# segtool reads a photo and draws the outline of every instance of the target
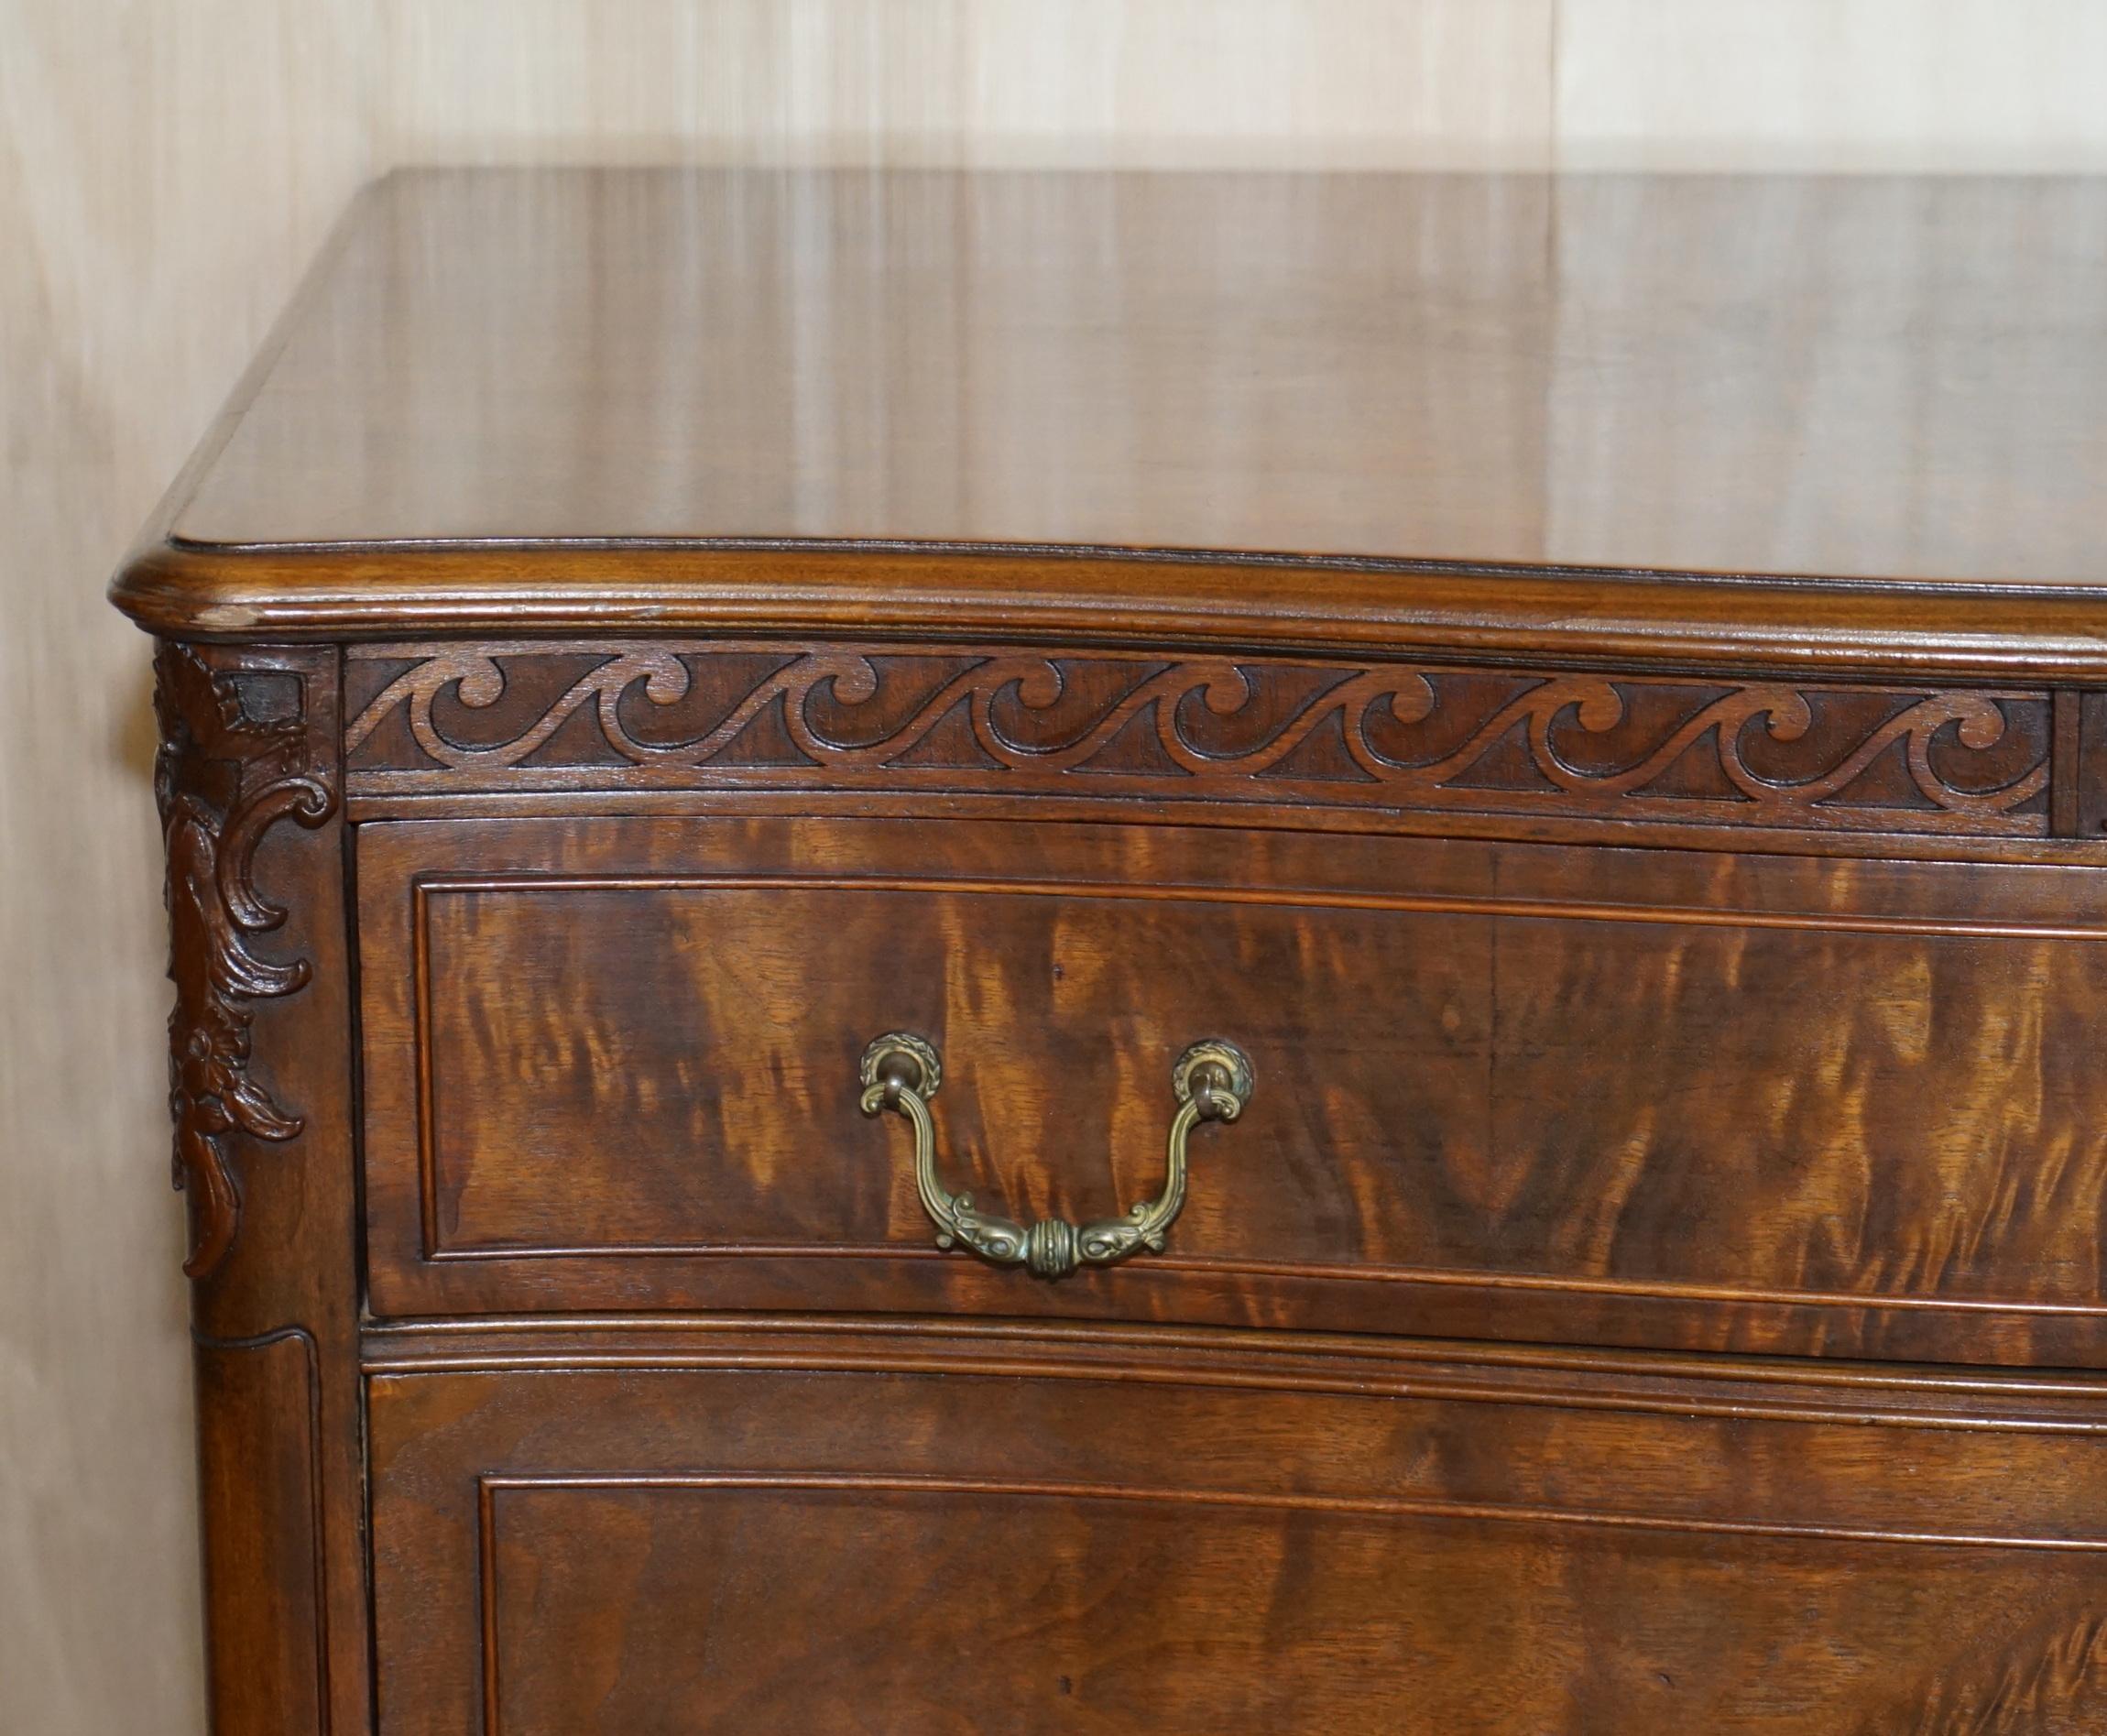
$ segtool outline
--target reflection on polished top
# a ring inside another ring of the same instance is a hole
[[[1070,625],[1085,592],[1189,613],[1195,631],[1233,634],[1261,603],[1336,617],[1348,636],[1526,609],[1539,636],[1581,616],[1761,638],[1796,656],[1795,624],[1969,661],[1970,593],[2052,664],[2107,638],[2092,587],[2107,587],[2107,181],[1512,178],[1344,175],[553,170],[398,174],[362,200],[282,336],[117,593],[153,626],[355,632],[392,586],[428,624],[648,618],[777,622],[763,595],[948,598],[1000,595]],[[1137,551],[1295,557],[1286,562],[1117,561]],[[1945,596],[1936,621],[1895,604],[1895,580]],[[1679,603],[1634,574],[1714,575],[1762,591],[1683,578]],[[2011,586],[2059,591],[2061,614],[2024,611]],[[371,544],[442,545],[379,564]],[[704,606],[704,582],[746,601]]]

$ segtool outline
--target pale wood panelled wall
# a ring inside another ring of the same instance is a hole
[[[0,0],[0,424],[6,457],[0,556],[0,1729],[58,1736],[202,1730],[180,1206],[159,1185],[163,982],[146,645],[102,603],[103,580],[355,186],[399,161],[691,158],[969,163],[2012,169],[2107,169],[2107,7],[2093,0]]]
[[[1552,144],[1555,167],[1580,169],[1970,172],[2098,171],[2107,168],[2107,8],[2091,0],[1556,0]]]

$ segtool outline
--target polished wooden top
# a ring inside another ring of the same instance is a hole
[[[116,588],[120,603],[164,631],[314,634],[448,627],[964,625],[1249,639],[1514,645],[1561,639],[1604,655],[2091,666],[2107,635],[2107,181],[750,171],[416,171],[369,191]]]

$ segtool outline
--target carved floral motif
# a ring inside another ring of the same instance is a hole
[[[310,763],[309,736],[299,675],[274,669],[247,669],[233,655],[164,641],[156,654],[156,706],[161,735],[155,782],[165,837],[175,1005],[169,1021],[175,1183],[192,1194],[192,1239],[185,1271],[192,1278],[207,1277],[224,1256],[237,1231],[241,1199],[227,1142],[236,1131],[267,1141],[287,1141],[301,1131],[302,1120],[280,1108],[249,1071],[252,1002],[297,991],[310,977],[305,960],[274,964],[255,953],[249,937],[278,927],[287,913],[257,892],[251,874],[258,844],[273,823],[289,816],[311,828],[326,820],[334,806],[327,766]]]
[[[1377,807],[1472,808],[1728,824],[2038,835],[2047,833],[2048,696],[2041,692],[1911,690],[1410,666],[935,648],[802,650],[786,646],[524,646],[379,649],[353,665],[366,679],[345,741],[355,790],[523,786],[589,767],[593,782],[676,787],[778,781],[890,788],[1009,789]]]

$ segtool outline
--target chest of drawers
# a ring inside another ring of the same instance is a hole
[[[400,175],[366,195],[115,587],[155,636],[172,944],[175,1174],[190,1197],[213,1709],[222,1735],[879,1731],[2091,1731],[2107,1722],[2107,1086],[2096,1032],[2107,985],[2107,189],[2092,184],[542,171]]]

